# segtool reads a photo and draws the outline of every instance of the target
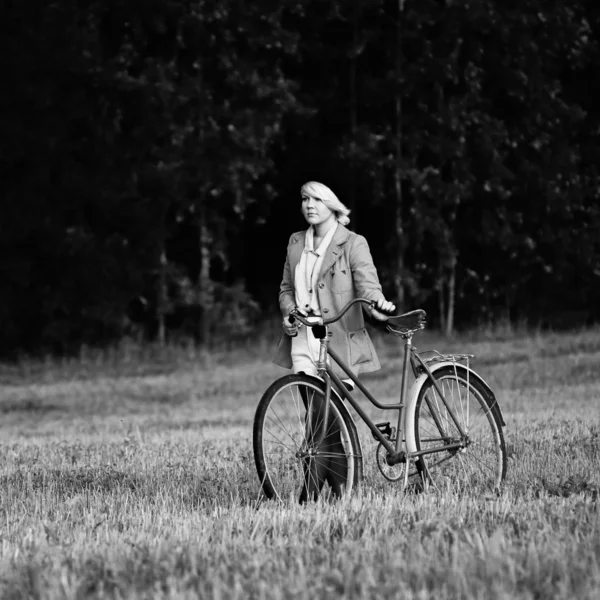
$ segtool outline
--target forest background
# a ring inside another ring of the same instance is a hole
[[[600,146],[600,3],[572,0],[257,0],[78,0],[19,2],[9,0],[0,7],[0,156],[2,203],[0,222],[0,355],[8,359],[31,353],[70,353],[88,345],[107,346],[129,337],[166,342],[188,340],[207,346],[251,335],[277,314],[277,296],[289,234],[306,226],[300,214],[299,188],[307,179],[325,182],[352,209],[350,228],[367,237],[387,296],[405,309],[426,308],[431,324],[445,330],[503,323],[552,328],[589,326],[600,318]]]

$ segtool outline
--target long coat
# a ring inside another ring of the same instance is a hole
[[[360,297],[375,301],[384,298],[377,274],[366,239],[339,224],[324,257],[317,284],[317,297],[324,318],[335,317],[350,300]],[[361,305],[357,303],[340,320],[329,326],[332,335],[330,346],[350,367],[354,373],[375,371],[381,367],[373,344],[366,330]],[[306,230],[294,234],[290,237],[279,297],[280,310],[285,318],[295,306],[294,274],[305,246]],[[292,368],[291,349],[291,337],[284,333],[279,342],[273,363],[288,368]]]

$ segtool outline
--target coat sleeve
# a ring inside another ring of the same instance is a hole
[[[280,286],[279,299],[279,305],[283,316],[286,317],[296,305],[295,300],[295,293],[293,285],[290,264],[290,256],[289,249],[292,237],[289,242],[288,249],[284,267],[282,281]]]
[[[352,272],[355,293],[357,297],[365,298],[376,301],[384,298],[381,286],[378,277],[377,271],[374,264],[367,241],[363,236],[358,235],[353,242],[349,252],[350,265]]]

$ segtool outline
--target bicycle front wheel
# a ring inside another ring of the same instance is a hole
[[[359,452],[360,447],[355,425],[338,396],[331,393],[328,421],[324,424],[324,383],[318,379],[304,375],[288,375],[274,382],[261,398],[254,420],[253,439],[255,462],[263,490],[267,497],[304,502],[317,499],[321,495],[339,497],[350,493],[360,479],[362,462]]]
[[[425,483],[462,490],[476,490],[482,493],[498,491],[506,475],[507,459],[505,443],[498,408],[493,397],[481,382],[463,367],[459,365],[442,367],[433,373],[439,388],[439,392],[430,379],[426,380],[417,397],[414,413],[414,430],[417,451],[433,451],[416,460],[417,467]],[[457,421],[462,429],[462,434],[457,425]]]

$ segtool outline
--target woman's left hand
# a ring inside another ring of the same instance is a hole
[[[385,321],[389,314],[393,314],[397,307],[391,302],[387,301],[384,299],[380,299],[376,301],[375,307],[372,309],[371,313],[374,318],[380,321]]]

